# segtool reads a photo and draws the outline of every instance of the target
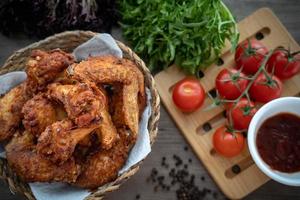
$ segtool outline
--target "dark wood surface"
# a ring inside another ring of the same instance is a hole
[[[139,172],[126,182],[119,190],[107,195],[106,199],[111,200],[134,200],[139,193],[141,199],[150,200],[154,199],[169,200],[176,199],[176,194],[174,189],[168,191],[161,191],[153,192],[154,185],[145,181],[150,173],[152,168],[157,168],[160,173],[167,175],[168,171],[161,167],[161,160],[164,155],[167,160],[171,161],[174,154],[179,156],[186,162],[190,157],[193,161],[188,167],[190,173],[195,174],[197,186],[201,189],[208,188],[217,193],[217,199],[224,199],[225,197],[210,177],[207,171],[189,148],[186,152],[184,149],[188,145],[180,133],[164,108],[162,106],[161,111],[161,117],[159,127],[159,133],[151,153],[141,166]],[[270,7],[279,18],[299,44],[300,42],[300,0],[223,0],[229,6],[239,21],[259,8],[264,7]],[[269,182],[251,194],[246,197],[246,199],[300,199],[300,188],[285,186],[270,180]],[[33,42],[33,39],[28,39],[23,36],[16,36],[9,38],[0,35],[0,64],[3,64],[5,60],[13,51],[23,47]],[[20,200],[25,198],[17,194],[15,195],[11,194],[8,188],[4,183],[0,182],[0,199],[11,199]],[[120,38],[120,33],[118,30],[113,32],[116,38]],[[214,199],[213,195],[207,195],[205,199]],[[202,176],[206,179],[204,181],[200,180]]]

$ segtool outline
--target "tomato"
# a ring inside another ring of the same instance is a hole
[[[240,132],[237,132],[233,133],[229,132],[225,126],[221,126],[223,127],[218,128],[214,134],[213,137],[213,145],[215,150],[220,154],[226,157],[233,157],[237,155],[243,150],[245,142],[245,140],[243,136]]]
[[[242,71],[247,74],[254,74],[258,71],[259,67],[265,56],[268,52],[267,48],[261,43],[259,41],[252,39],[254,40],[249,41],[245,41],[239,45],[236,51],[235,56],[236,67],[239,69],[242,68]]]
[[[277,77],[273,75],[272,77],[270,74],[268,79],[264,73],[262,73],[258,75],[258,76],[254,81],[249,91],[250,97],[254,100],[259,102],[266,103],[272,100],[280,97],[282,93],[282,82]]]
[[[243,98],[236,103],[236,104],[230,106],[232,107],[227,110],[227,115],[228,117],[231,115],[232,122],[233,124],[233,128],[236,130],[244,130],[248,129],[250,122],[257,110],[255,107],[254,103],[245,98]]]
[[[185,78],[177,83],[174,88],[172,96],[173,100],[173,101],[178,108],[184,112],[191,112],[199,108],[203,104],[205,97],[205,92],[198,79],[192,78]]]
[[[219,73],[216,78],[215,85],[216,85],[216,89],[221,97],[226,99],[233,100],[239,97],[243,91],[244,91],[247,86],[248,82],[248,80],[244,79],[246,76],[241,72],[235,69],[224,69],[219,72]]]
[[[275,75],[282,80],[289,79],[300,71],[300,54],[293,55],[288,52],[288,51],[280,49],[278,49],[273,53],[268,61],[267,66],[268,71],[272,74],[273,70]]]

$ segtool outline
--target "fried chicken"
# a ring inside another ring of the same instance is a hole
[[[27,84],[28,87],[27,90],[32,93],[36,93],[37,91],[41,91],[50,83],[71,64],[74,63],[74,59],[72,55],[65,52],[59,49],[57,49],[47,52],[40,50],[32,50],[31,57],[28,61],[26,67],[26,72],[28,77]]]
[[[22,112],[24,116],[23,123],[24,126],[27,131],[32,133],[33,134],[38,137],[45,129],[45,128],[53,123],[58,120],[58,119],[54,105],[47,99],[45,94],[38,94],[28,101],[27,101],[23,107]]]
[[[80,62],[79,64],[73,64],[68,68],[68,72],[72,78],[83,80],[87,80],[101,84],[122,84],[123,86],[121,94],[117,94],[116,99],[119,103],[115,104],[120,106],[115,109],[115,113],[119,116],[116,116],[114,122],[119,122],[115,125],[120,128],[127,126],[131,131],[136,138],[138,133],[139,109],[138,101],[137,99],[139,94],[145,95],[144,85],[139,85],[139,81],[143,83],[143,81],[137,73],[136,70],[131,69],[135,67],[134,63],[130,61],[125,59],[121,59],[111,56],[103,56],[99,57],[89,58],[88,60]],[[140,99],[145,99],[145,97],[141,97]]]
[[[64,85],[56,83],[51,84],[48,88],[49,97],[57,100],[63,103],[68,115],[79,127],[83,127],[90,124],[101,120],[97,134],[101,142],[102,148],[107,149],[111,148],[116,139],[117,132],[114,125],[108,112],[108,104],[106,96],[103,89],[101,90],[93,83],[86,81],[86,83],[78,83],[75,85]]]
[[[126,161],[129,151],[131,147],[130,142],[130,137],[126,134],[122,134],[120,131],[120,138],[113,147],[109,150],[99,150],[89,155],[85,162],[82,165],[82,172],[78,178],[75,184],[80,187],[85,188],[94,189],[111,181],[117,178],[119,171]]]
[[[45,131],[41,135],[38,139],[37,148],[37,152],[45,157],[55,163],[61,164],[68,160],[72,155],[78,142],[93,132],[97,127],[97,125],[93,125],[86,128],[80,128],[74,129],[74,126],[71,120],[64,120],[62,121],[58,121],[47,127]]]
[[[28,78],[24,83],[12,90],[0,100],[0,137],[0,141],[14,136],[5,148],[9,166],[26,182],[48,182],[59,181],[69,183],[83,188],[94,189],[116,179],[119,171],[125,163],[129,152],[137,139],[140,117],[146,104],[146,98],[144,80],[144,76],[134,63],[126,59],[121,59],[111,56],[94,57],[75,65],[72,56],[60,50],[54,50],[47,52],[34,49],[26,67]],[[112,94],[108,91],[106,87],[112,88]],[[24,127],[20,126],[22,120]]]
[[[29,98],[26,94],[25,89],[25,83],[23,83],[8,92],[5,96],[0,99],[0,141],[6,140],[10,138],[15,132],[19,126],[22,116],[21,112],[20,112],[24,104]]]
[[[26,73],[27,71],[27,80],[23,83],[10,91],[0,99],[0,141],[6,140],[10,138],[13,134],[18,126],[19,126],[22,119],[22,115],[21,110],[26,101],[33,97],[36,93],[44,89],[48,83],[52,82],[56,77],[60,73],[75,61],[72,56],[60,50],[55,50],[48,52],[43,51],[39,50],[34,50],[31,55],[31,59],[28,59]]]
[[[113,107],[111,110],[112,114],[112,118],[114,123],[117,128],[129,128],[133,134],[135,139],[137,137],[138,129],[139,110],[137,97],[134,97],[126,94],[131,94],[133,91],[133,87],[129,85],[125,85],[121,87],[116,87],[115,90],[113,97],[112,96]],[[126,105],[126,110],[125,108]]]
[[[77,126],[82,127],[86,126],[93,122],[96,122],[100,120],[100,110],[104,108],[103,103],[104,99],[101,99],[102,96],[96,96],[91,88],[87,84],[83,83],[79,83],[75,85],[63,85],[59,83],[54,83],[48,86],[48,94],[49,98],[53,99],[62,103],[67,113],[69,118],[73,120]]]
[[[17,174],[20,177],[25,181],[30,182],[45,182],[58,181],[70,183],[74,183],[76,180],[80,172],[80,165],[76,164],[74,158],[72,157],[60,166],[53,163],[36,152],[36,148],[33,142],[34,137],[30,132],[25,132],[22,136],[18,136],[13,138],[7,146],[5,147],[7,160],[9,165]]]
[[[133,62],[128,60],[125,60],[126,64],[126,66],[130,68],[133,72],[134,71],[137,76],[139,88],[139,94],[138,98],[139,104],[139,111],[140,117],[146,105],[146,97],[144,81],[144,76],[143,74]]]
[[[112,147],[118,138],[117,130],[116,129],[109,112],[109,107],[108,102],[107,95],[105,91],[102,87],[98,86],[98,87],[93,83],[89,83],[97,96],[101,96],[101,99],[104,99],[104,108],[100,110],[102,120],[100,124],[98,129],[96,129],[96,131],[99,141],[100,139],[101,148],[104,149],[109,150],[107,149],[113,148]]]

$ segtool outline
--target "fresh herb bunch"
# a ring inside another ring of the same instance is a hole
[[[116,6],[116,0],[0,0],[0,31],[6,35],[17,32],[24,32],[31,36],[43,37],[67,30],[74,30],[78,29],[85,30],[90,30],[98,32],[110,32],[113,25],[117,24],[118,18],[118,12]]]
[[[235,20],[231,13],[221,0],[161,0],[121,0],[120,4],[122,16],[122,26],[124,35],[131,44],[136,52],[140,54],[148,63],[150,69],[156,71],[168,66],[174,62],[188,73],[195,74],[199,69],[207,67],[218,58],[227,38],[235,49],[239,36]]]

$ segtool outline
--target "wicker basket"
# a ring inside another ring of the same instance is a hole
[[[74,48],[92,38],[96,33],[88,31],[67,31],[47,38],[41,41],[37,42],[17,51],[11,56],[7,60],[1,69],[0,74],[2,74],[13,71],[23,70],[25,65],[26,60],[30,53],[34,49],[40,49],[49,50],[59,48],[67,52],[72,52]],[[143,73],[145,78],[145,84],[150,89],[152,97],[151,108],[152,106],[152,111],[148,126],[151,143],[152,145],[157,134],[158,126],[158,122],[160,114],[160,101],[158,93],[156,89],[154,80],[145,64],[132,50],[117,40],[117,43],[123,52],[123,56],[128,59],[133,60]],[[8,166],[6,160],[0,158],[0,178],[4,179],[8,184],[11,192],[19,192],[25,195],[29,199],[35,199],[28,185],[20,180],[12,171]],[[142,161],[135,165],[129,170],[120,176],[114,181],[107,184],[93,191],[86,199],[95,200],[102,199],[106,193],[113,191],[119,188],[122,183],[137,172]]]

